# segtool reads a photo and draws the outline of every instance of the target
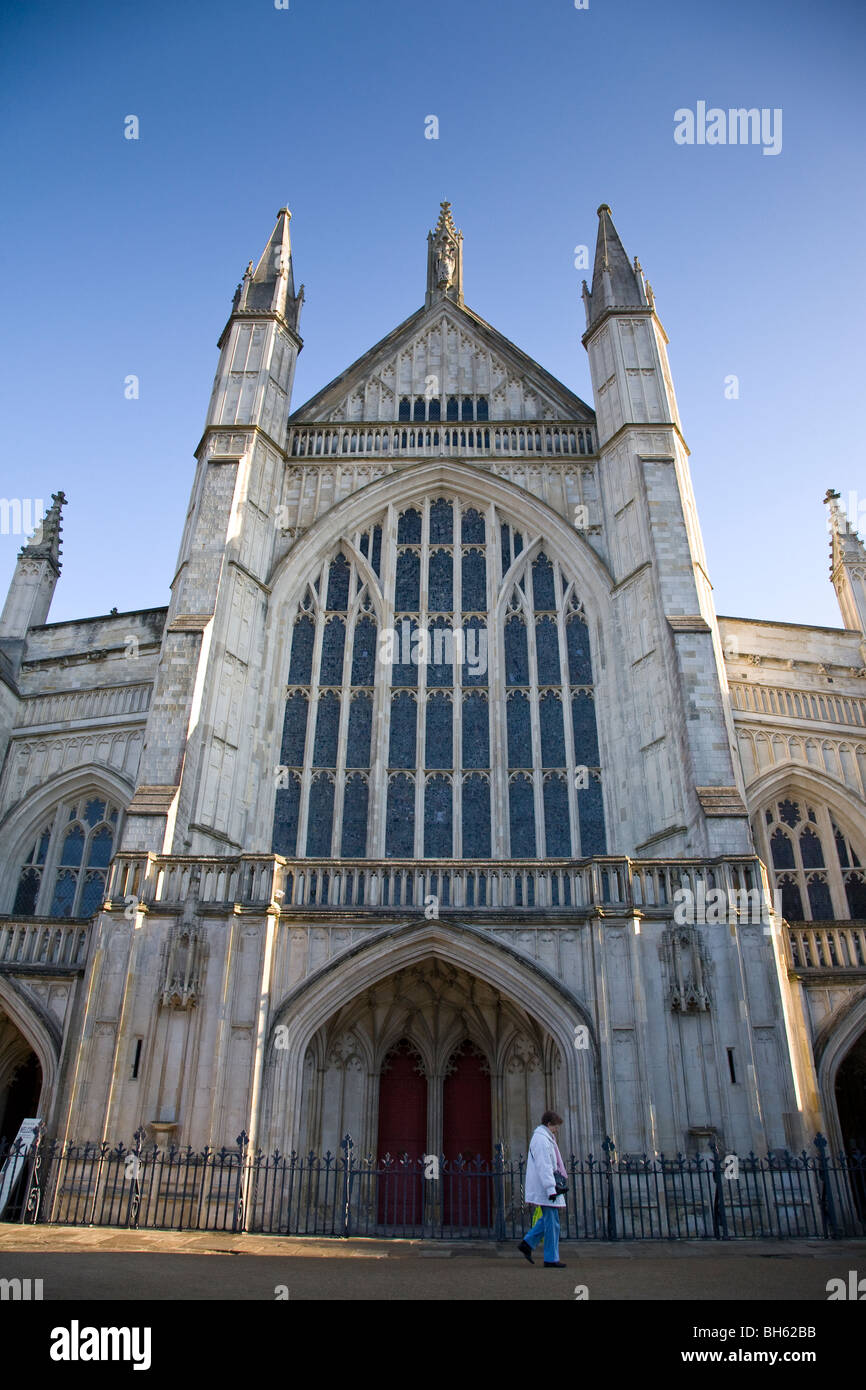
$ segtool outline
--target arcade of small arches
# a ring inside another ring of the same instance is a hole
[[[477,397],[465,396],[461,398],[450,396],[445,399],[445,420],[450,422],[455,421],[489,421],[489,410],[487,397],[482,395]],[[398,414],[398,421],[442,421],[442,399],[437,396],[418,395],[412,402],[408,396],[402,397],[399,403]]]

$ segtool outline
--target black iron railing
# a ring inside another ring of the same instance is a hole
[[[196,1149],[145,1145],[142,1129],[130,1145],[59,1143],[39,1132],[30,1147],[0,1143],[0,1197],[3,1220],[146,1229],[202,1230],[333,1237],[406,1237],[457,1240],[518,1240],[533,1220],[524,1198],[525,1159],[507,1156],[499,1143],[491,1160],[360,1156],[347,1134],[337,1154],[266,1153],[251,1149],[244,1133],[232,1147]],[[563,1240],[838,1238],[866,1235],[866,1155],[828,1155],[826,1138],[817,1135],[810,1151],[740,1156],[711,1150],[705,1155],[619,1157],[611,1139],[605,1139],[600,1155],[568,1159],[569,1192],[561,1218]]]

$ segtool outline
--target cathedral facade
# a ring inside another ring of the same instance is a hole
[[[663,329],[650,287],[601,206],[593,278],[583,293],[594,406],[583,401],[464,304],[463,241],[446,202],[428,242],[425,304],[302,406],[291,403],[301,315],[286,208],[233,300],[197,460],[168,608],[47,622],[60,567],[61,492],[18,559],[0,626],[0,1131],[13,1139],[21,1117],[37,1115],[63,1140],[126,1142],[141,1125],[160,1143],[221,1146],[244,1131],[263,1150],[335,1151],[347,1132],[363,1153],[522,1153],[544,1108],[564,1114],[563,1151],[594,1153],[608,1134],[621,1154],[798,1149],[821,1129],[836,1150],[866,1143],[866,552],[834,493],[827,493],[832,575],[844,627],[824,628],[716,615]]]

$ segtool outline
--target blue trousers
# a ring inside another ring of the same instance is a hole
[[[534,1249],[543,1236],[544,1240],[544,1263],[558,1263],[559,1257],[560,1218],[559,1208],[551,1206],[541,1206],[542,1215],[523,1238],[527,1244]]]

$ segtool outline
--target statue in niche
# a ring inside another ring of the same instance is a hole
[[[438,288],[445,289],[449,288],[453,282],[456,265],[456,254],[453,244],[449,238],[443,236],[437,248],[435,266],[436,283]]]

